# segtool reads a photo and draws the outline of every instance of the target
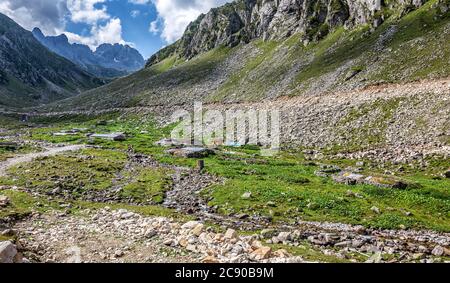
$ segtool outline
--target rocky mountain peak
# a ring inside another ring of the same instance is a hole
[[[399,7],[420,6],[427,0],[398,0],[392,1],[368,0],[242,0],[237,0],[221,7],[212,9],[206,14],[200,16],[188,26],[184,34],[180,40],[157,53],[149,59],[148,65],[152,65],[174,54],[184,58],[189,59],[199,54],[210,50],[221,45],[232,47],[259,38],[266,40],[275,39],[282,39],[297,33],[302,35],[304,44],[321,39],[331,31],[340,26],[350,29],[356,26],[369,24],[376,28],[384,21],[384,11]]]
[[[94,53],[87,45],[74,43],[70,43],[66,35],[62,34],[58,36],[45,36],[39,28],[35,28],[32,32],[35,38],[42,44],[52,51],[62,56],[80,66],[87,71],[100,77],[120,77],[140,69],[144,66],[145,61],[141,54],[135,49],[127,45],[117,44],[109,44],[107,43],[99,45]]]

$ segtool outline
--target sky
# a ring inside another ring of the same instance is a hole
[[[187,25],[194,20],[202,13],[208,12],[211,8],[220,6],[232,0],[0,0],[0,13],[7,15],[27,30],[31,30],[35,27],[39,27],[45,35],[53,35],[66,34],[71,43],[80,43],[88,45],[93,50],[102,43],[116,43],[127,44],[139,50],[146,59],[163,47],[174,42],[181,37]]]

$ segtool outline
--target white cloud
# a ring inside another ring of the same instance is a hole
[[[133,10],[130,12],[130,16],[133,18],[135,18],[139,16],[140,15],[140,11],[138,10]]]
[[[59,33],[64,30],[65,24],[65,17],[69,11],[67,10],[66,0],[32,0],[34,1],[26,0],[0,0],[0,12],[11,18],[24,28],[29,30],[39,26],[44,33],[54,35]]]
[[[161,36],[166,42],[170,43],[175,41],[181,37],[189,23],[193,21],[202,13],[206,13],[212,8],[220,6],[232,0],[152,0],[158,12],[158,16],[162,26],[161,31]],[[130,0],[133,1],[142,1],[140,0]],[[150,27],[150,31],[153,24],[153,22]]]
[[[134,4],[138,5],[142,5],[146,4],[150,2],[150,0],[128,0],[128,2]]]
[[[122,31],[121,20],[117,18],[114,18],[108,21],[105,25],[94,25],[91,30],[89,36],[80,36],[80,35],[68,32],[64,32],[68,38],[70,42],[74,43],[78,43],[88,45],[93,51],[98,46],[104,43],[109,43],[113,44],[116,43],[132,45],[134,44],[125,42],[122,38]]]
[[[159,27],[160,23],[158,22],[160,22],[158,19],[150,23],[149,31],[154,34],[158,34],[160,31]]]
[[[58,35],[62,33],[66,34],[70,42],[74,42],[88,45],[92,49],[103,43],[119,43],[133,45],[124,41],[122,37],[122,29],[121,20],[117,18],[113,18],[108,14],[105,5],[109,0],[0,0],[0,13],[6,14],[20,25],[26,29],[31,30],[35,27],[39,27],[46,35]],[[81,35],[66,31],[66,24],[68,20],[77,23],[83,23],[88,25],[88,35]]]
[[[71,20],[75,23],[79,23],[94,24],[102,20],[106,20],[110,18],[109,13],[108,15],[106,6],[102,6],[100,9],[96,8],[96,5],[101,4],[106,2],[106,0],[67,0],[67,6],[70,12],[71,16]]]

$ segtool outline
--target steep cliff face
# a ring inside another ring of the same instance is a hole
[[[307,44],[311,41],[319,40],[338,27],[343,25],[348,29],[361,25],[371,25],[376,29],[383,21],[391,9],[402,9],[406,11],[412,7],[419,7],[427,0],[401,0],[393,1],[371,0],[239,0],[209,11],[206,15],[202,15],[188,26],[182,38],[172,45],[162,50],[150,58],[147,65],[152,65],[174,54],[184,58],[189,59],[199,54],[210,50],[221,45],[233,47],[241,43],[247,43],[254,39],[259,38],[266,40],[274,39],[278,40],[286,38],[297,33],[302,34],[303,43]]]

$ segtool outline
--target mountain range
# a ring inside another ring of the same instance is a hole
[[[68,60],[55,54],[39,43],[30,32],[21,27],[5,15],[0,14],[0,107],[24,107],[42,104],[66,98],[80,93],[86,90],[97,87],[107,82],[99,79]]]
[[[194,101],[225,103],[274,99],[281,97],[307,96],[348,91],[385,83],[407,82],[448,76],[450,72],[448,61],[450,57],[450,4],[448,0],[411,0],[381,1],[381,6],[377,7],[372,0],[288,0],[276,1],[238,0],[218,8],[213,9],[190,24],[181,39],[158,52],[149,59],[145,68],[129,76],[114,81],[107,85],[87,92],[63,102],[50,105],[46,110],[85,109],[107,109],[113,107],[127,107],[189,104]]]
[[[141,69],[144,65],[145,61],[141,54],[135,49],[127,45],[117,44],[103,44],[99,46],[93,52],[87,45],[70,43],[66,35],[62,34],[58,36],[45,36],[39,28],[34,28],[32,32],[36,39],[50,50],[82,67],[85,70],[99,77],[104,77],[111,78],[123,76]]]

